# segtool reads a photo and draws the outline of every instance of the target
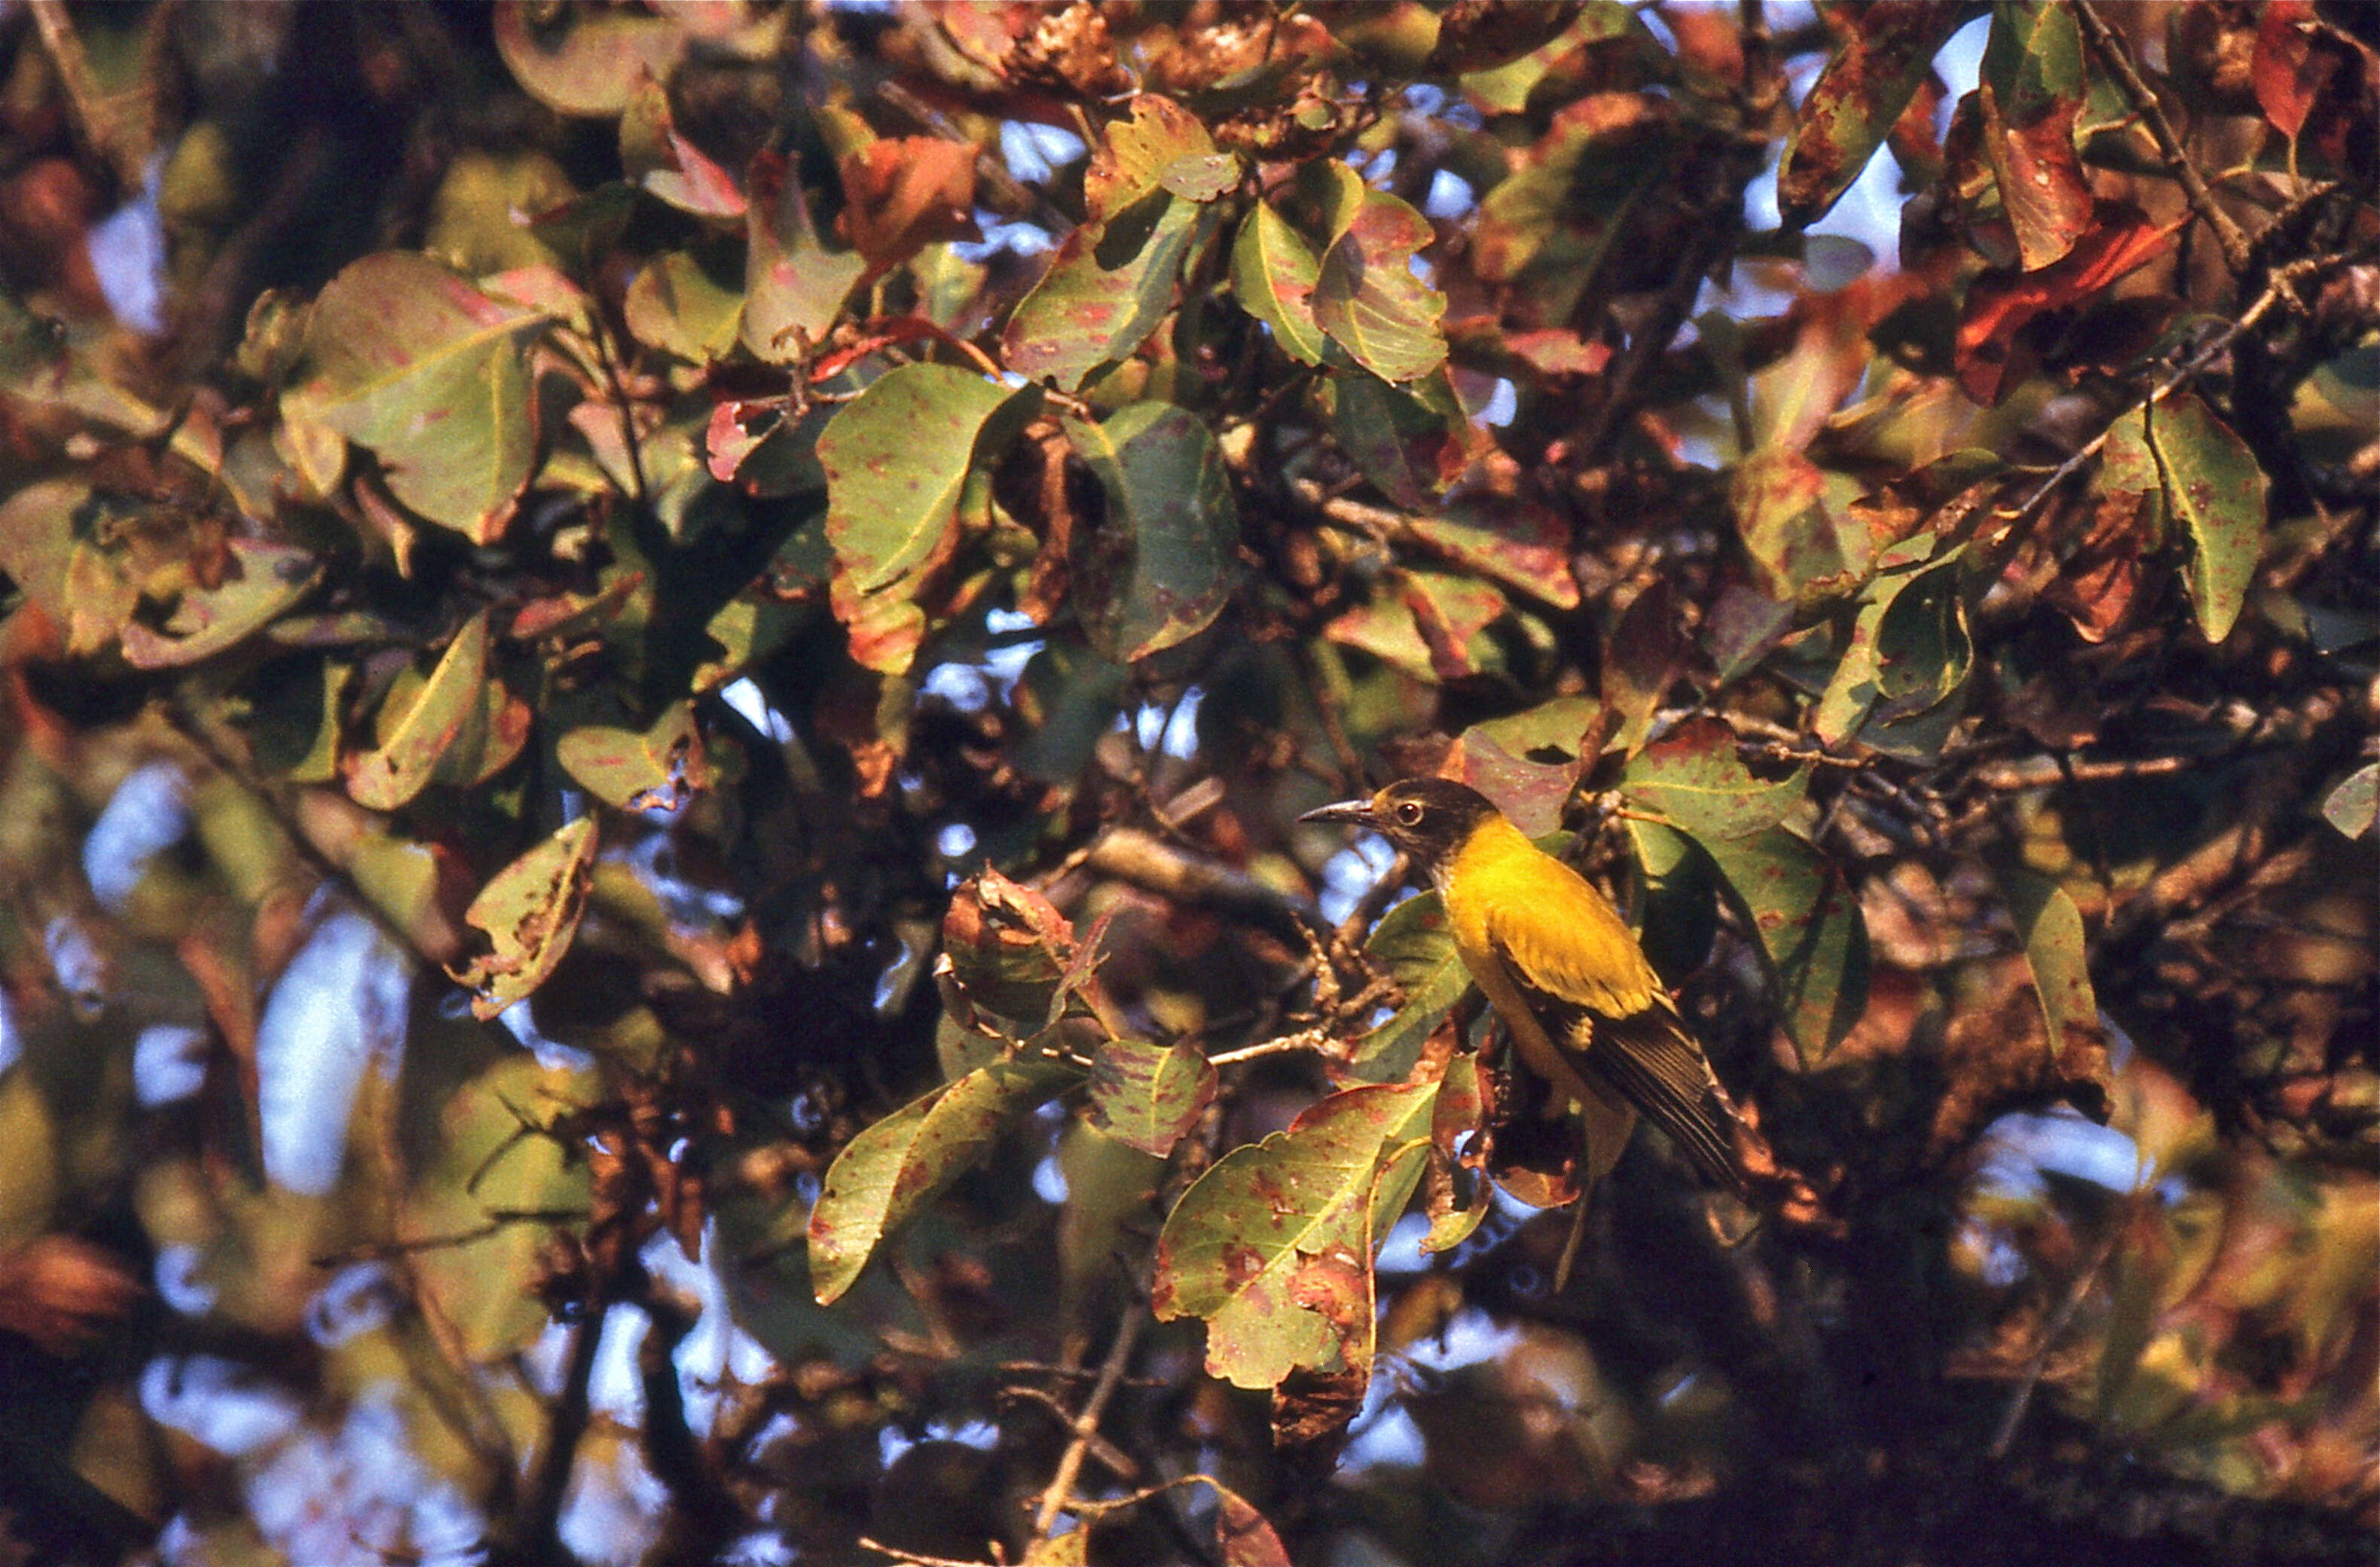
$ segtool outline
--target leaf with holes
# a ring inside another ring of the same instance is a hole
[[[1081,1069],[1058,1062],[1022,1060],[995,1062],[921,1098],[863,1131],[844,1147],[827,1172],[807,1230],[811,1282],[819,1303],[829,1306],[849,1290],[879,1245],[988,1152],[1008,1123],[1082,1081]]]
[[[473,993],[472,1013],[481,1019],[492,1018],[534,991],[555,968],[571,944],[591,885],[598,840],[593,817],[581,817],[507,865],[481,889],[464,914],[467,923],[487,933],[493,949],[449,975]]]
[[[623,810],[677,810],[711,782],[711,771],[689,702],[676,702],[645,731],[589,724],[565,732],[555,743],[558,759],[574,779],[605,803]]]
[[[323,287],[307,325],[306,378],[286,397],[293,410],[370,450],[379,458],[391,493],[412,512],[486,545],[501,535],[533,469],[538,431],[527,348],[549,323],[543,312],[492,298],[457,274],[423,256],[390,251],[352,262]]]
[[[320,572],[316,561],[303,551],[257,541],[234,539],[227,541],[229,563],[222,582],[212,588],[186,589],[162,633],[136,621],[125,626],[122,639],[126,661],[137,668],[152,669],[191,664],[237,644],[290,608],[311,589]]]
[[[1167,1221],[1159,1242],[1151,1305],[1160,1320],[1200,1318],[1208,1323],[1207,1367],[1211,1374],[1245,1388],[1275,1388],[1293,1370],[1368,1369],[1372,1345],[1372,1253],[1381,1213],[1392,1220],[1417,1182],[1438,1084],[1359,1087],[1310,1105],[1287,1130],[1227,1154],[1185,1193]]]

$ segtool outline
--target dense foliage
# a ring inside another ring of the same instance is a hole
[[[2380,14],[2344,0],[1381,3],[102,5],[26,0],[0,29],[0,1561],[296,1561],[1804,1562],[2364,1560],[2380,1510],[2374,776],[2380,776]],[[1303,810],[1430,771],[1471,782],[1614,892],[1750,1123],[1751,1200],[1710,1191],[1649,1131],[1587,1197],[1578,1276],[1551,1288],[1579,1186],[1571,1136],[1505,1075],[1429,893]],[[1898,217],[1897,256],[1856,237],[1858,203]]]

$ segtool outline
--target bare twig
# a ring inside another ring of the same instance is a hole
[[[2243,275],[2252,264],[2248,241],[2235,222],[2216,204],[2210,188],[2191,161],[2155,92],[2141,77],[2122,42],[2098,14],[2091,0],[2074,0],[2074,12],[2091,47],[2114,76],[2153,136],[2168,166],[2184,188],[2193,211],[2208,225],[2233,275]]]
[[[917,1567],[1002,1567],[999,1563],[978,1560],[948,1558],[915,1552],[881,1542],[868,1536],[862,1535],[856,1542],[860,1548],[880,1553],[894,1561]]]
[[[1185,906],[1200,908],[1250,925],[1293,936],[1316,922],[1315,914],[1304,905],[1240,869],[1190,854],[1149,833],[1121,827],[1107,833],[1084,855],[1083,863],[1093,871],[1125,881]]]
[[[1072,1425],[1073,1437],[1037,1507],[1035,1529],[1036,1539],[1048,1539],[1060,1514],[1069,1510],[1072,1489],[1108,1405],[1123,1381],[1140,1332],[1148,1318],[1148,1307],[1137,1305],[1121,1322],[1097,1381]]]
[[[2006,1407],[1988,1451],[1993,1459],[2004,1458],[2012,1444],[2022,1417],[2044,1374],[2058,1341],[2062,1337],[2131,1222],[2136,1198],[2128,1199],[2109,1224],[2090,1257],[2043,1329],[2041,1342]]]

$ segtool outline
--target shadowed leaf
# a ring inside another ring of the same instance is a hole
[[[2194,395],[2184,394],[2153,408],[2147,419],[2147,432],[2171,516],[2180,523],[2190,548],[2182,566],[2194,618],[2210,642],[2221,642],[2228,635],[2243,605],[2264,539],[2269,482],[2247,445]]]
[[[1202,421],[1169,403],[1132,403],[1097,425],[1065,420],[1067,438],[1101,484],[1107,505],[1096,526],[1075,525],[1071,569],[1086,633],[1103,656],[1122,662],[1139,659],[1185,641],[1214,622],[1244,573],[1234,551],[1239,537],[1236,511],[1220,451]]]
[[[880,1244],[985,1155],[1008,1123],[1082,1080],[1080,1069],[1061,1063],[1020,1060],[982,1067],[874,1124],[846,1145],[828,1171],[807,1229],[812,1284],[819,1303],[829,1306],[849,1290]]]
[[[1366,1033],[1356,1043],[1348,1064],[1351,1075],[1372,1082],[1399,1083],[1412,1073],[1426,1041],[1470,985],[1470,977],[1454,948],[1438,893],[1427,891],[1400,903],[1382,917],[1366,942],[1366,963],[1393,978],[1404,995],[1392,1016]]]
[[[1088,1092],[1090,1124],[1125,1144],[1152,1156],[1164,1158],[1196,1122],[1217,1092],[1217,1073],[1199,1051],[1186,1046],[1161,1046],[1136,1040],[1112,1040],[1099,1047],[1093,1056]]]
[[[413,798],[430,781],[441,759],[484,700],[488,643],[487,615],[482,612],[465,623],[419,688],[408,695],[400,687],[391,692],[377,721],[378,743],[370,751],[348,754],[341,760],[349,796],[371,809],[393,810]]]
[[[1949,0],[1875,0],[1840,14],[1848,34],[1804,99],[1799,113],[1799,128],[1785,155],[1779,183],[1779,202],[1786,223],[1799,227],[1823,216],[1856,180],[1926,77],[1936,53],[1959,23],[1961,7]]]

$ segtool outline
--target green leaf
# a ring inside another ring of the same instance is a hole
[[[1455,949],[1438,893],[1426,892],[1399,903],[1381,918],[1365,945],[1367,962],[1392,977],[1405,995],[1394,1014],[1361,1038],[1353,1051],[1348,1069],[1356,1077],[1375,1082],[1400,1083],[1412,1073],[1427,1039],[1471,985],[1470,976]]]
[[[1314,313],[1312,296],[1318,276],[1319,260],[1302,236],[1269,205],[1258,201],[1243,223],[1234,242],[1232,260],[1233,292],[1241,306],[1269,326],[1284,352],[1305,365],[1321,365],[1327,344]]]
[[[466,922],[489,935],[493,951],[476,957],[461,971],[449,970],[455,981],[473,991],[472,1013],[481,1019],[491,1018],[538,989],[568,951],[589,891],[598,841],[594,819],[588,815],[567,825],[505,867],[481,889],[465,913]]]
[[[556,743],[557,759],[573,778],[607,804],[625,810],[677,810],[711,782],[711,772],[689,701],[674,703],[645,732],[590,724],[565,732]]]
[[[1383,192],[1366,189],[1358,206],[1345,217],[1321,258],[1311,298],[1316,322],[1366,370],[1390,383],[1412,382],[1443,364],[1448,349],[1439,323],[1447,307],[1444,296],[1414,273],[1408,263],[1436,237],[1428,219],[1402,200]]]
[[[622,113],[642,78],[666,78],[686,47],[687,35],[672,18],[628,7],[551,8],[509,2],[494,7],[492,30],[499,54],[520,85],[541,103],[565,115],[592,117]]]
[[[1217,1091],[1217,1073],[1201,1051],[1186,1046],[1160,1046],[1138,1040],[1110,1040],[1094,1053],[1088,1088],[1088,1111],[1091,1124],[1104,1133],[1142,1152],[1163,1159],[1196,1123]]]
[[[1471,460],[1470,427],[1444,370],[1406,385],[1395,385],[1351,366],[1330,375],[1333,434],[1367,480],[1399,504],[1426,514]]]
[[[395,498],[417,514],[485,545],[501,535],[533,469],[538,432],[526,349],[549,323],[543,312],[490,297],[447,268],[420,255],[389,252],[363,257],[338,273],[317,299],[306,331],[308,376],[286,398],[299,417],[314,419],[376,454]]]
[[[826,533],[855,588],[864,593],[884,589],[933,562],[952,541],[960,497],[988,420],[1013,395],[1007,389],[969,371],[934,364],[914,364],[892,370],[836,413],[818,440],[818,456],[830,484]]]
[[[319,576],[319,565],[306,551],[237,537],[226,541],[229,559],[223,579],[213,588],[189,588],[183,592],[162,634],[136,621],[124,626],[122,639],[126,661],[140,669],[188,666],[236,645],[284,613],[310,590]]]
[[[824,339],[842,314],[844,301],[866,272],[866,260],[855,250],[828,250],[816,235],[796,165],[781,153],[767,150],[754,158],[749,175],[748,243],[740,338],[748,350],[766,363],[789,364],[802,361]]]
[[[1732,480],[1732,503],[1744,548],[1755,567],[1762,592],[1780,603],[1817,596],[1855,580],[1852,574],[1865,566],[1865,541],[1857,529],[1839,521],[1828,503],[1828,475],[1795,449],[1758,450],[1738,466]]]
[[[2327,796],[2322,808],[2323,816],[2338,832],[2351,839],[2372,835],[2376,819],[2380,819],[2380,763],[2369,763],[2350,775]]]
[[[1964,682],[1973,662],[1973,648],[1957,562],[1953,559],[1915,575],[1890,601],[1878,619],[1875,642],[1877,715],[1887,720],[1931,711],[1944,701]]]
[[[828,1306],[848,1291],[879,1245],[974,1164],[990,1147],[1008,1123],[1083,1080],[1080,1069],[1058,1062],[1020,1060],[992,1063],[924,1097],[870,1126],[847,1144],[829,1169],[807,1229],[812,1283],[819,1303]]]
[[[707,263],[703,251],[674,250],[657,256],[641,267],[626,291],[623,308],[629,332],[639,341],[692,362],[703,365],[726,357],[736,344],[745,303],[742,293]]]
[[[2034,0],[1995,0],[1982,68],[1984,79],[1991,83],[2001,113],[2016,123],[2027,124],[2082,98],[2087,90],[2081,31],[2070,6]]]
[[[1244,574],[1237,557],[1238,520],[1220,453],[1203,421],[1171,403],[1145,402],[1128,405],[1097,425],[1065,420],[1068,440],[1102,485],[1107,504],[1097,526],[1076,525],[1071,565],[1084,628],[1094,648],[1111,661],[1130,662],[1179,644],[1205,629],[1220,613]]]
[[[2147,421],[2147,431],[2172,516],[2180,523],[2191,548],[2182,568],[2194,616],[2209,642],[2223,642],[2238,618],[2260,553],[2266,518],[2269,483],[2248,446],[2194,395],[2185,393],[2155,408]]]
[[[1807,788],[1807,768],[1774,784],[1755,780],[1741,760],[1734,734],[1723,721],[1706,714],[1686,720],[1629,760],[1621,778],[1621,789],[1630,801],[1704,842],[1750,837],[1776,827],[1803,803]]]
[[[409,801],[430,783],[440,760],[485,700],[488,631],[486,613],[482,610],[463,626],[417,692],[393,689],[378,719],[378,746],[370,751],[346,754],[341,763],[349,796],[370,809],[394,810]]]
[[[2087,963],[2087,941],[2080,911],[2069,894],[2052,879],[2012,866],[1999,870],[1998,881],[2003,899],[2017,928],[2032,974],[2034,990],[2043,1011],[2052,1058],[2103,1047],[2105,1040]]]
[[[1782,827],[1770,827],[1747,836],[1708,837],[1689,828],[1689,834],[1716,865],[1759,943],[1778,990],[1781,1019],[1805,1065],[1815,1065],[1853,1026],[1865,1009],[1869,970],[1869,945],[1859,906],[1838,869],[1809,842]]]
[[[1418,1179],[1418,1162],[1398,1157],[1427,1137],[1438,1084],[1364,1087],[1335,1094],[1306,1109],[1287,1130],[1228,1153],[1185,1193],[1166,1222],[1159,1243],[1152,1305],[1159,1318],[1203,1318],[1208,1324],[1207,1364],[1209,1373],[1245,1388],[1274,1388],[1293,1370],[1368,1369],[1372,1345],[1372,1264],[1375,1212],[1403,1198],[1380,1178],[1397,1165],[1412,1164],[1411,1179]]]
[[[478,1233],[501,1212],[564,1214],[585,1209],[590,1197],[586,1161],[570,1156],[565,1140],[530,1130],[601,1096],[595,1074],[548,1070],[523,1053],[500,1059],[455,1092],[443,1108],[439,1156],[405,1203],[409,1231],[416,1235],[461,1235]],[[549,1324],[548,1313],[534,1293],[538,1262],[552,1232],[544,1222],[503,1223],[486,1236],[455,1245],[422,1247],[411,1265],[476,1365],[488,1365],[528,1345]]]
[[[1803,227],[1824,215],[1857,179],[1929,72],[1934,55],[1961,21],[1963,8],[1949,0],[1869,0],[1868,4],[1842,12],[1847,35],[1800,105],[1799,127],[1779,167],[1779,201],[1786,225]]]

